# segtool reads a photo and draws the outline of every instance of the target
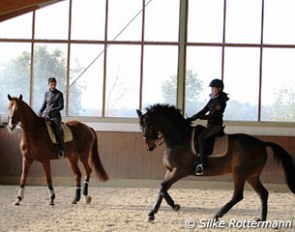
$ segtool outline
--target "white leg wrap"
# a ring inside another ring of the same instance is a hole
[[[19,188],[18,195],[17,196],[21,198],[22,201],[24,198],[24,187],[20,187],[22,188]]]
[[[54,189],[50,190],[47,191],[49,191],[49,195],[50,199],[53,195],[55,195]]]

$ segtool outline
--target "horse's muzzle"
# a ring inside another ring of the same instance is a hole
[[[154,151],[155,147],[156,149],[156,144],[154,143],[149,143],[151,144],[147,143],[146,144],[146,150],[149,151]]]
[[[147,151],[152,151],[156,148],[153,146],[151,147],[147,146]]]
[[[16,127],[16,124],[14,124],[9,121],[7,125],[7,126],[9,130],[9,131],[13,131]]]

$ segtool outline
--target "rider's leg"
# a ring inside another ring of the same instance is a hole
[[[64,158],[64,145],[63,132],[61,126],[61,119],[57,118],[53,118],[55,119],[52,119],[53,124],[54,124],[56,135],[56,137],[60,151],[60,155],[59,153],[60,158]]]
[[[203,174],[203,170],[207,167],[207,154],[208,156],[206,149],[205,141],[209,138],[218,133],[222,127],[220,126],[213,126],[209,125],[198,137],[198,146],[200,161],[199,165],[197,165],[196,172],[197,175],[201,175]]]

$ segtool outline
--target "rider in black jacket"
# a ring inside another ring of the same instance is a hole
[[[196,175],[203,175],[203,172],[207,165],[206,153],[205,146],[205,140],[217,134],[222,129],[223,125],[223,115],[226,105],[226,103],[229,99],[226,93],[223,92],[224,86],[223,81],[219,79],[215,79],[211,81],[209,86],[213,89],[210,95],[210,100],[203,109],[196,114],[191,117],[191,120],[201,119],[202,120],[208,120],[207,126],[205,130],[198,136],[198,143],[200,162],[196,168]]]
[[[43,116],[42,115],[45,110],[45,117],[52,121],[54,127],[59,149],[60,149],[59,158],[64,158],[64,149],[63,132],[61,126],[62,124],[62,120],[60,112],[64,108],[64,104],[63,93],[59,91],[56,87],[57,82],[55,78],[51,76],[48,80],[49,90],[45,94],[43,103],[39,112],[39,116]]]

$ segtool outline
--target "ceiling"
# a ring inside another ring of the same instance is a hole
[[[40,8],[63,0],[0,0],[0,22],[20,15],[23,14],[27,13]]]

